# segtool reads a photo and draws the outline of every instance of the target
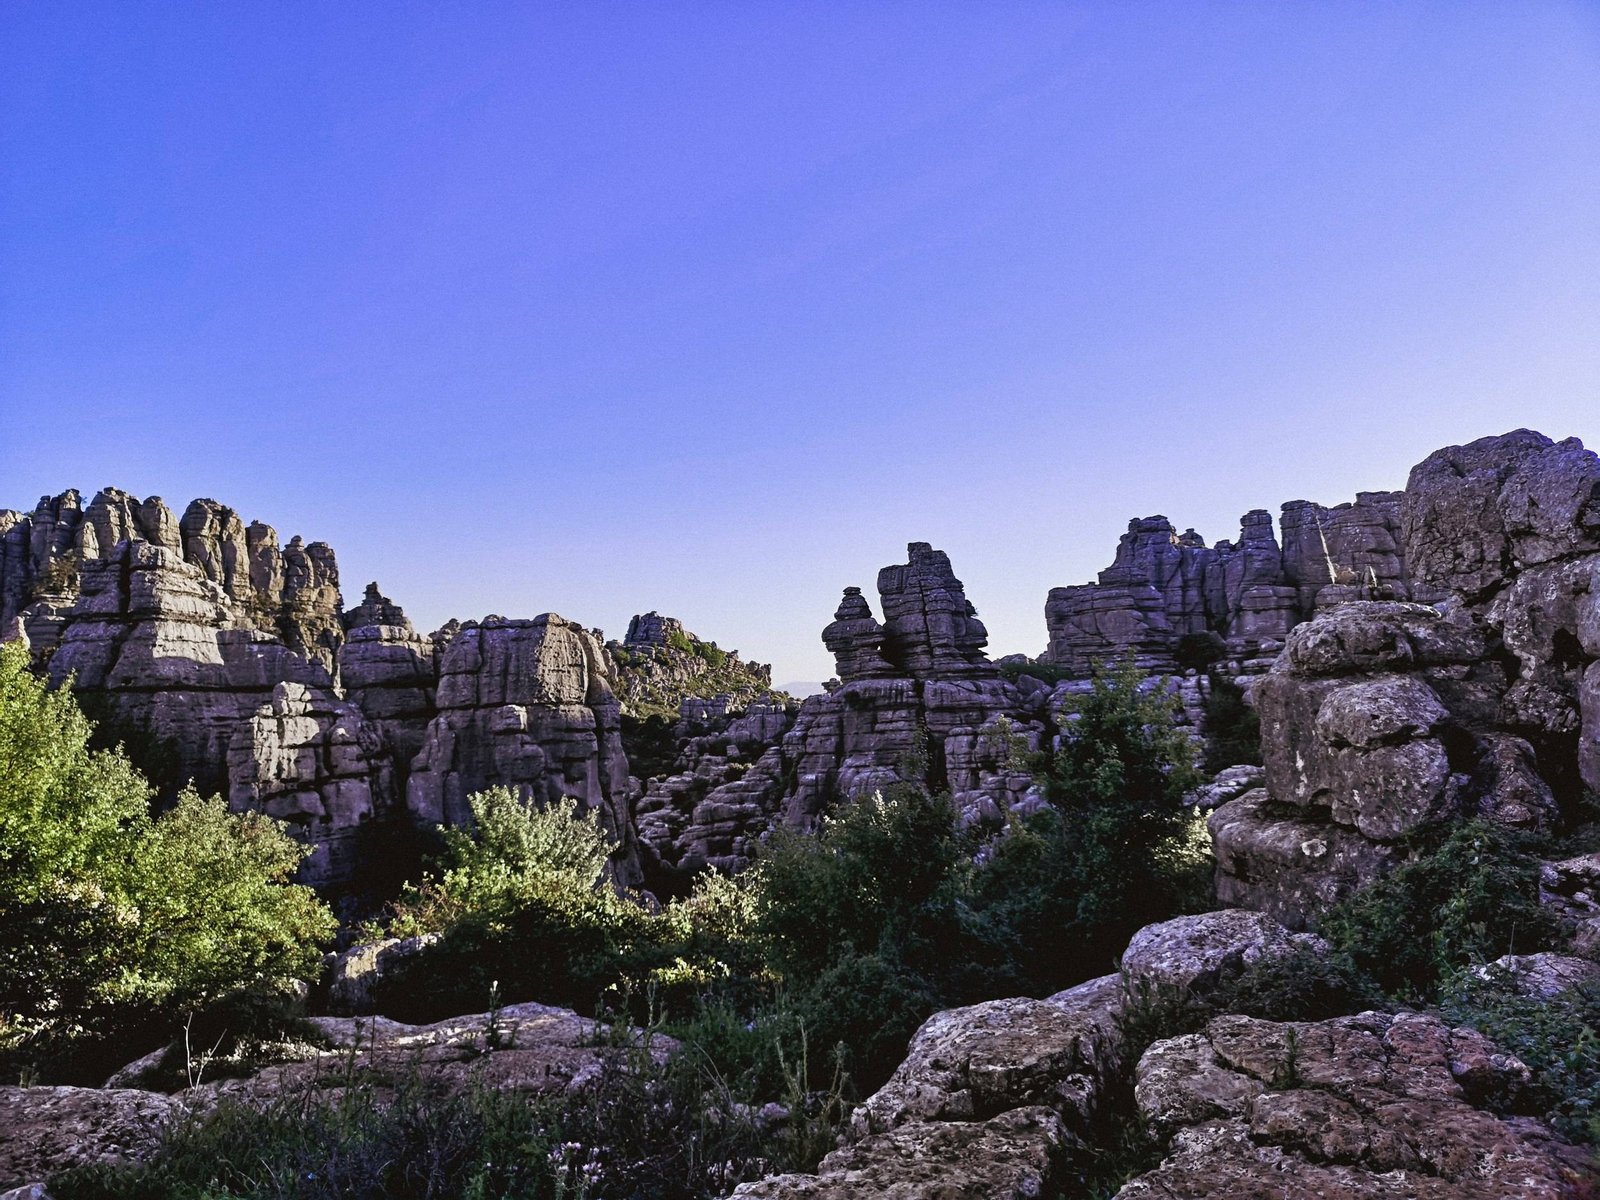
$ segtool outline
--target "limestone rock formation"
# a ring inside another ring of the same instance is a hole
[[[631,884],[638,881],[638,860],[628,802],[628,770],[620,736],[621,707],[614,694],[611,659],[597,638],[583,627],[551,613],[528,621],[495,617],[462,626],[441,658],[436,715],[429,725],[407,784],[407,806],[413,819],[424,824],[470,824],[467,796],[490,786],[507,785],[540,806],[572,796],[584,810],[599,810],[601,826],[618,842],[614,860],[619,878]]]
[[[1164,515],[1132,520],[1113,561],[1094,584],[1052,589],[1045,605],[1050,642],[1043,660],[1086,677],[1098,661],[1113,662],[1130,655],[1143,670],[1172,671],[1184,638],[1214,636],[1236,657],[1249,658],[1273,651],[1290,629],[1323,608],[1352,599],[1407,598],[1409,594],[1401,537],[1401,492],[1363,492],[1351,503],[1329,508],[1301,500],[1283,505],[1281,549],[1266,510],[1253,510],[1242,517],[1239,541],[1208,546],[1192,528],[1180,534]]]
[[[1600,461],[1574,439],[1559,443],[1525,430],[1439,451],[1413,469],[1400,510],[1408,587],[1437,605],[1353,601],[1326,610],[1290,633],[1281,656],[1250,693],[1261,718],[1266,794],[1245,796],[1219,808],[1210,821],[1219,861],[1218,898],[1264,910],[1295,926],[1385,869],[1400,838],[1430,823],[1477,815],[1519,827],[1549,828],[1574,806],[1582,789],[1600,785]],[[1374,570],[1389,565],[1383,538],[1373,537]]]
[[[21,1186],[72,1167],[96,1163],[121,1163],[145,1159],[157,1148],[168,1125],[182,1117],[185,1108],[178,1098],[140,1090],[50,1086],[22,1087],[0,1085],[0,1190]]]
[[[1469,1029],[1452,1029],[1431,1015],[1370,1013],[1315,1023],[1280,1024],[1238,1016],[1218,1016],[1202,1033],[1156,1043],[1138,1063],[1136,1093],[1139,1109],[1153,1130],[1171,1138],[1171,1155],[1160,1167],[1123,1186],[1117,1200],[1266,1196],[1290,1200],[1322,1200],[1336,1196],[1429,1200],[1551,1200],[1572,1195],[1577,1180],[1560,1147],[1537,1122],[1503,1118],[1488,1111],[1489,1100],[1527,1087],[1529,1069]]]
[[[435,640],[419,635],[401,608],[381,594],[376,583],[368,584],[361,604],[343,614],[345,640],[338,661],[341,683],[349,700],[360,709],[368,724],[377,728],[397,772],[396,787],[402,796],[410,764],[421,750],[427,727],[434,715],[440,650]]]
[[[707,866],[732,871],[750,860],[757,840],[769,829],[772,815],[761,785],[750,788],[743,786],[753,767],[769,758],[794,720],[794,709],[776,698],[752,701],[737,709],[729,696],[706,700],[684,699],[674,736],[680,748],[672,773],[650,779],[633,809],[642,848],[646,855],[646,885],[659,896],[679,891],[689,875]]]
[[[914,1035],[905,1059],[888,1083],[853,1112],[846,1145],[823,1161],[816,1175],[781,1175],[743,1186],[734,1195],[766,1198],[966,1195],[1027,1196],[1070,1194],[1073,1159],[1085,1151],[1110,1088],[1125,1070],[1119,1020],[1129,993],[1124,977],[1113,973],[1041,1000],[1021,998],[997,1000],[934,1014]],[[1187,988],[1199,998],[1234,978],[1251,962],[1282,957],[1310,944],[1255,914],[1214,913],[1148,927],[1137,935],[1123,966],[1136,987]]]
[[[300,880],[314,886],[327,886],[353,877],[371,845],[360,836],[377,820],[394,819],[393,758],[380,733],[366,721],[359,707],[322,690],[314,692],[302,684],[285,682],[274,687],[270,701],[237,727],[228,750],[229,804],[235,811],[258,810],[287,823],[300,839],[313,846],[313,854],[301,865]]]
[[[772,693],[770,665],[743,661],[737,651],[727,651],[694,635],[677,619],[651,612],[633,616],[623,641],[605,644],[615,664],[614,687],[625,714],[631,717],[661,716],[676,720],[684,700],[724,698],[735,707]]]

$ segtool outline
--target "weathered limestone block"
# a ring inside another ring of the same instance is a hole
[[[1380,875],[1400,858],[1393,845],[1371,841],[1353,829],[1338,825],[1315,811],[1272,803],[1265,790],[1257,790],[1217,808],[1207,820],[1217,862],[1216,887],[1218,903],[1257,909],[1294,930],[1307,928],[1314,916]]]
[[[1118,1200],[1270,1196],[1280,1200],[1374,1197],[1410,1200],[1552,1200],[1573,1194],[1578,1154],[1560,1145],[1535,1123],[1502,1118],[1487,1110],[1490,1096],[1512,1094],[1529,1083],[1529,1068],[1468,1029],[1452,1029],[1431,1015],[1370,1013],[1315,1023],[1274,1023],[1238,1016],[1219,1016],[1200,1034],[1156,1043],[1137,1065],[1135,1098],[1149,1126],[1160,1135],[1172,1135],[1171,1154],[1158,1168],[1124,1185]]]
[[[925,543],[909,543],[907,564],[885,567],[880,571],[877,583],[884,619],[884,656],[900,670],[913,677],[970,674],[989,677],[995,673],[982,648],[987,644],[987,632],[953,572],[947,555]]]
[[[1402,524],[1409,575],[1419,584],[1475,602],[1495,592],[1515,571],[1566,557],[1600,551],[1600,461],[1575,438],[1558,443],[1532,430],[1518,431],[1439,450],[1413,469],[1406,487]]]
[[[94,699],[99,714],[114,721],[119,735],[150,740],[167,748],[179,777],[192,779],[203,792],[225,790],[227,750],[238,726],[253,714],[280,681],[326,690],[333,684],[325,669],[296,655],[275,638],[234,627],[234,608],[225,593],[173,550],[138,541],[119,543],[110,556],[81,563],[79,596],[65,618],[59,645],[49,663],[50,678],[58,684],[72,677],[76,691]]]
[[[228,750],[229,804],[235,811],[256,810],[286,822],[297,838],[312,846],[314,852],[301,864],[299,879],[315,886],[326,886],[348,879],[356,872],[364,846],[360,834],[370,820],[391,816],[394,798],[392,756],[381,735],[365,721],[358,707],[298,683],[278,683],[269,702],[237,728]]]
[[[157,1149],[168,1125],[181,1120],[186,1109],[181,1098],[138,1090],[50,1086],[21,1087],[0,1086],[0,1188],[9,1188],[45,1178],[72,1167],[98,1163],[123,1163],[145,1159]]]
[[[860,587],[847,587],[835,615],[835,620],[823,630],[822,639],[829,652],[835,656],[837,677],[843,681],[893,675],[897,671],[882,657],[886,630],[873,617],[868,602],[863,598]]]
[[[1355,502],[1329,508],[1306,501],[1294,501],[1284,504],[1281,517],[1285,581],[1297,590],[1299,611],[1306,616],[1317,609],[1348,600],[1404,599],[1408,596],[1402,544],[1402,492],[1361,492]]]
[[[638,866],[633,827],[628,808],[628,771],[620,737],[620,706],[612,692],[610,657],[592,632],[551,613],[528,621],[493,617],[463,626],[443,655],[436,701],[438,714],[430,724],[407,785],[407,806],[413,818],[423,824],[470,824],[469,794],[491,786],[506,785],[540,806],[571,795],[584,810],[599,810],[601,826],[616,840],[615,863],[624,882],[636,882]]]
[[[437,651],[433,641],[418,634],[400,607],[382,595],[376,583],[368,584],[362,604],[344,614],[345,639],[338,656],[340,681],[347,695],[382,736],[402,777],[422,747],[428,725],[435,714],[435,690],[438,682]]]

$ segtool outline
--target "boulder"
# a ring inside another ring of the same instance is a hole
[[[1454,1029],[1426,1014],[1365,1014],[1317,1023],[1275,1023],[1238,1016],[1218,1016],[1199,1034],[1156,1043],[1142,1056],[1136,1071],[1136,1104],[1152,1131],[1171,1142],[1170,1158],[1120,1189],[1118,1200],[1261,1197],[1277,1200],[1326,1200],[1331,1197],[1391,1197],[1395,1200],[1556,1200],[1573,1194],[1583,1156],[1559,1144],[1536,1122],[1503,1118],[1487,1109],[1491,1097],[1514,1095],[1529,1083],[1529,1069],[1469,1029]]]
[[[0,1087],[0,1189],[21,1186],[75,1166],[138,1161],[155,1151],[167,1126],[184,1115],[186,1107],[179,1098],[138,1090],[49,1086],[35,1087]]]

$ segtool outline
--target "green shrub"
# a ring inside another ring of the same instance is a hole
[[[185,792],[172,810],[155,820],[149,813],[150,786],[119,752],[90,749],[91,727],[66,689],[51,691],[28,671],[25,650],[0,646],[0,1051],[12,1065],[25,1061],[67,1079],[104,1073],[107,1055],[128,1057],[126,1044],[167,1035],[185,1016],[242,987],[273,979],[314,977],[320,966],[319,943],[333,934],[333,917],[309,889],[289,882],[308,850],[290,837],[281,824],[258,813],[230,814],[221,801]]]
[[[1464,966],[1487,962],[1509,953],[1530,953],[1549,947],[1558,935],[1555,919],[1539,902],[1539,860],[1529,851],[1527,835],[1484,821],[1471,821],[1431,835],[1417,856],[1329,910],[1320,921],[1320,932],[1388,994],[1409,1003],[1434,999],[1442,982]]]
[[[1473,1027],[1527,1065],[1534,1074],[1534,1095],[1498,1098],[1512,1109],[1535,1108],[1561,1135],[1571,1140],[1600,1146],[1600,987],[1579,987],[1549,998],[1529,1000],[1504,973],[1491,968],[1485,979],[1467,972],[1448,982],[1440,1007],[1442,1016],[1452,1024]]]
[[[1372,980],[1361,973],[1343,956],[1320,954],[1301,948],[1284,957],[1262,959],[1246,967],[1239,975],[1222,986],[1209,1001],[1214,1011],[1238,1014],[1276,1022],[1314,1022],[1389,1006]]]
[[[1141,673],[1129,666],[1099,673],[1056,753],[1043,760],[1041,779],[1048,808],[1012,825],[975,878],[973,904],[989,927],[989,938],[1007,946],[1025,989],[1039,994],[1103,973],[1136,929],[1203,903],[1209,891],[1206,857],[1194,852],[1195,819],[1182,797],[1199,782],[1189,735],[1175,723],[1176,699],[1161,688],[1150,688]]]

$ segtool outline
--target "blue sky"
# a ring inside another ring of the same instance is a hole
[[[655,608],[774,665],[780,682],[832,673],[818,636],[845,584],[865,586],[914,539],[948,550],[1000,653],[1042,649],[1046,589],[1093,577],[1131,516],[1161,512],[1213,539],[1232,536],[1244,510],[1403,484],[1407,468],[1435,447],[1523,425],[1600,440],[1600,6],[1571,4],[483,3],[12,3],[0,11],[0,505],[30,507],[39,493],[112,484],[179,503],[202,494],[338,549],[348,599],[373,577],[427,629],[449,617],[557,611],[620,635],[630,613]]]

